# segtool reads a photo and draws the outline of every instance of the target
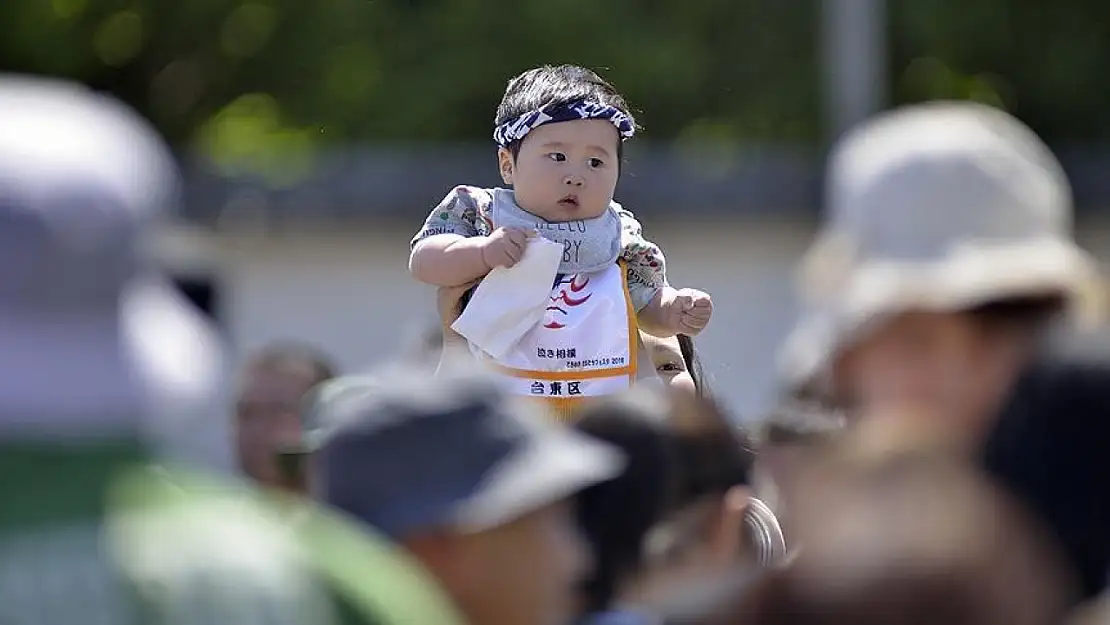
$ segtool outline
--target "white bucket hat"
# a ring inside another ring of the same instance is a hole
[[[1014,297],[1061,295],[1071,311],[1083,320],[1097,319],[1102,309],[1101,285],[1093,260],[1073,242],[1071,191],[1061,166],[1044,143],[1024,124],[1001,110],[969,102],[936,102],[901,108],[864,123],[841,140],[831,153],[827,183],[827,222],[803,261],[798,283],[805,313],[782,351],[782,367],[791,388],[810,387],[821,379],[835,354],[880,317],[909,310],[953,311]]]
[[[146,246],[151,231],[177,206],[178,174],[169,150],[146,122],[121,104],[78,85],[58,81],[0,74],[0,373],[0,438],[30,436],[54,438],[111,436],[123,427],[143,429],[157,449],[177,458],[227,468],[229,463],[224,411],[217,409],[225,362],[218,337],[199,313],[159,274]]]

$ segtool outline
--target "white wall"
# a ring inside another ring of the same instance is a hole
[[[173,236],[162,248],[175,250],[172,262],[185,266],[200,259],[219,276],[223,316],[236,357],[275,339],[308,340],[333,354],[346,369],[362,367],[385,358],[435,321],[432,290],[411,280],[406,270],[409,230],[387,227],[376,230],[314,231],[306,230],[273,234],[223,232],[197,241],[203,245],[196,249]],[[811,224],[732,221],[720,224],[702,223],[694,226],[648,225],[650,235],[666,250],[672,282],[678,286],[695,286],[713,294],[716,312],[710,327],[698,338],[698,347],[709,370],[714,388],[742,416],[752,417],[767,408],[774,395],[775,349],[795,318],[790,282],[796,261],[812,236]],[[1110,256],[1110,222],[1085,225],[1079,238],[1104,257]]]

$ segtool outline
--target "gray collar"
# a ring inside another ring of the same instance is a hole
[[[619,216],[612,204],[601,216],[592,219],[553,223],[548,222],[524,210],[517,204],[512,190],[497,188],[492,191],[493,201],[491,212],[492,222],[498,227],[533,229],[545,238],[563,246],[564,252],[559,272],[563,274],[589,273],[604,269],[616,263],[621,253],[621,225]]]

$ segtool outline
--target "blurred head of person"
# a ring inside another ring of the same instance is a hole
[[[340,378],[322,387],[324,420],[329,424],[314,457],[313,494],[319,500],[363,522],[400,544],[426,568],[473,625],[562,625],[576,613],[580,580],[590,566],[590,553],[579,532],[570,500],[578,491],[620,474],[625,459],[612,447],[548,421],[527,400],[506,394],[494,381],[450,365],[433,377],[431,368],[389,368],[368,379]]]
[[[860,416],[883,414],[887,408],[914,407],[921,417],[944,419],[967,434],[964,444],[976,445],[982,440],[1047,323],[1062,309],[1062,299],[1056,296],[1043,296],[990,302],[970,309],[944,312],[922,311],[907,312],[892,317],[859,342],[845,349],[836,362],[836,377],[841,395]]]
[[[496,113],[495,122],[500,174],[505,184],[512,186],[517,204],[526,211],[549,222],[563,222],[596,218],[609,209],[619,175],[624,140],[634,133],[635,122],[624,99],[615,88],[591,70],[571,65],[532,68],[510,80]]]
[[[679,467],[675,501],[669,516],[656,535],[656,547],[665,558],[673,559],[683,553],[714,553],[720,564],[770,564],[782,555],[782,535],[777,519],[764,502],[755,497],[752,488],[753,469],[756,457],[752,440],[720,403],[710,398],[672,391],[670,395],[668,422],[678,457]],[[740,532],[732,526],[739,521]]]
[[[1020,507],[969,466],[945,454],[948,447],[940,439],[948,434],[938,429],[930,433],[913,427],[863,433],[814,467],[801,497],[805,504],[795,526],[806,547],[788,569],[769,584],[765,615],[759,623],[889,623],[1046,624],[1058,622],[1070,599],[1070,580],[1064,575],[1059,556],[1045,534]]]
[[[925,432],[892,420],[893,427],[873,428],[829,447],[807,471],[798,499],[805,504],[796,509],[795,531],[805,545],[788,566],[772,570],[741,591],[698,606],[684,605],[667,624],[732,625],[899,625],[965,624],[970,625],[1047,625],[1060,622],[1073,589],[1043,531],[1017,505],[934,437],[946,435],[940,430]]]
[[[630,602],[646,566],[646,542],[650,530],[662,520],[671,507],[677,482],[677,456],[668,430],[666,406],[650,393],[637,393],[605,399],[585,407],[575,425],[576,429],[614,446],[623,452],[627,460],[624,472],[610,480],[596,484],[580,492],[575,499],[575,510],[582,533],[594,551],[593,567],[582,583],[582,613],[587,616],[585,622],[602,623],[609,613],[625,612],[624,618],[629,620],[637,607]]]
[[[751,498],[747,483],[752,457],[745,439],[715,404],[684,390],[641,389],[584,408],[578,428],[623,450],[629,461],[625,474],[581,492],[577,500],[578,519],[595,552],[595,567],[584,583],[584,612],[589,615],[584,622],[596,624],[654,622],[655,611],[675,595],[694,587],[711,584],[726,570],[754,568],[781,553],[783,545],[774,517],[762,503]]]
[[[701,360],[691,337],[687,335],[679,335],[663,338],[641,332],[644,348],[648,350],[657,375],[668,387],[698,395],[709,395],[709,389]]]
[[[119,438],[142,441],[180,461],[211,466],[226,465],[226,423],[213,423],[220,379],[224,376],[223,348],[213,330],[159,271],[149,252],[149,239],[179,205],[180,182],[172,153],[149,123],[121,103],[78,84],[24,76],[0,75],[0,179],[0,331],[4,373],[0,378],[0,440],[17,439],[84,441],[92,445]]]
[[[825,445],[834,440],[844,428],[845,420],[840,413],[801,399],[789,399],[776,407],[761,421],[758,427],[756,446],[758,452],[755,457],[752,473],[752,483],[756,496],[767,504],[779,520],[785,531],[789,532],[789,494],[797,476],[802,472],[807,461]]]
[[[249,357],[241,373],[235,401],[235,438],[240,469],[246,476],[263,485],[298,491],[303,490],[302,464],[297,453],[302,437],[302,411],[306,394],[317,385],[335,376],[335,369],[327,355],[310,346],[297,343],[278,343],[264,347]]]
[[[644,545],[646,560],[636,585],[628,594],[632,603],[656,614],[660,607],[685,594],[706,592],[735,571],[749,571],[778,562],[785,552],[785,544],[777,520],[767,506],[752,496],[750,481],[753,453],[747,438],[718,405],[705,398],[670,389],[665,395],[651,400],[666,408],[666,422],[677,463],[672,501],[662,520],[651,529]]]
[[[1022,123],[1000,110],[973,103],[935,102],[901,109],[879,116],[850,132],[832,151],[828,179],[829,220],[803,264],[799,286],[808,312],[786,347],[784,363],[794,385],[820,386],[827,398],[857,414],[895,414],[909,408],[927,418],[943,419],[971,440],[980,436],[1025,359],[1036,334],[1052,320],[1066,316],[1088,322],[1101,311],[1100,285],[1091,259],[1075,244],[1071,231],[1072,205],[1070,189],[1059,163],[1039,138]]]

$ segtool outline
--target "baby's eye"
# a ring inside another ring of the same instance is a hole
[[[590,158],[589,163],[590,167],[594,168],[598,168],[603,167],[605,163],[602,159],[598,158]]]
[[[671,362],[667,363],[663,363],[656,368],[660,372],[681,372],[681,367],[676,363]]]
[[[566,156],[562,153],[554,152],[547,155],[550,159],[556,162],[562,162],[566,161]]]

